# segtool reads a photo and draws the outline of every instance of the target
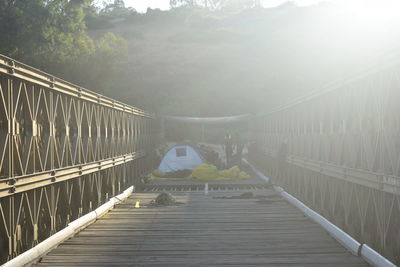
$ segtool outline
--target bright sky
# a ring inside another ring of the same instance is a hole
[[[170,0],[125,0],[124,2],[127,7],[131,7],[135,8],[138,12],[146,12],[146,11],[148,7],[153,8],[151,9],[158,8],[164,10],[168,9]],[[289,0],[262,0],[264,8],[265,7],[271,7],[276,6],[288,1]],[[314,4],[318,2],[321,2],[323,0],[295,0],[291,2],[295,2],[299,5],[307,5]]]
[[[312,5],[321,2],[333,2],[343,4],[348,7],[354,5],[359,9],[361,5],[362,6],[367,6],[372,11],[379,7],[394,8],[399,12],[400,8],[400,0],[261,0],[263,7],[274,7],[286,2],[295,2],[297,5],[302,6]],[[166,10],[169,9],[169,4],[170,0],[124,0],[126,7],[132,7],[139,12],[145,13],[148,7],[153,9],[158,8],[162,10]],[[95,0],[100,3],[104,2],[111,2],[114,0]]]
[[[169,7],[169,0],[125,0],[125,6],[127,7],[131,7],[135,8],[138,12],[146,12],[147,8],[149,7],[153,9],[158,8],[164,10],[168,9]]]

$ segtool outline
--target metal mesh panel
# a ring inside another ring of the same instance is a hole
[[[159,135],[158,123],[153,115],[71,84],[6,57],[0,55],[0,223],[0,263],[12,258],[65,227],[70,222],[94,209],[131,185],[140,183],[140,179],[149,169],[153,163],[154,151]]]

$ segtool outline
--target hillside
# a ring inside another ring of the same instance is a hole
[[[378,61],[386,61],[388,56],[399,44],[398,39],[393,43],[395,33],[400,31],[398,26],[385,21],[390,27],[369,27],[368,31],[362,30],[369,22],[372,26],[378,21],[368,20],[334,6],[325,4],[308,7],[297,7],[289,3],[273,9],[249,9],[241,12],[211,11],[200,9],[179,8],[168,11],[150,10],[145,14],[133,14],[111,21],[106,29],[89,29],[89,34],[95,38],[108,30],[127,39],[127,55],[118,65],[115,74],[107,85],[102,86],[104,93],[141,107],[158,112],[173,114],[187,114],[197,116],[213,116],[237,114],[252,112],[263,112],[303,95],[325,87],[328,83],[346,78],[374,65]]]

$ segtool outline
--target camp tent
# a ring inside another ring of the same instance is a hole
[[[188,169],[190,170],[194,169],[198,165],[204,163],[204,162],[200,154],[192,147],[188,145],[176,145],[169,150],[164,156],[159,166],[158,170],[162,172],[172,172],[180,170],[184,170]]]

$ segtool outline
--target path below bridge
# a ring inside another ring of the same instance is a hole
[[[170,190],[178,203],[167,206],[154,206],[149,204],[158,194],[157,187],[153,187],[154,192],[135,193],[125,202],[116,206],[113,210],[90,226],[62,244],[41,259],[37,266],[258,266],[286,266],[290,265],[313,266],[368,266],[361,258],[352,255],[324,230],[267,186],[253,185],[244,185],[228,188],[211,186],[209,194],[188,187],[179,189],[192,191],[177,191],[178,187]],[[247,199],[238,198],[242,193],[252,191],[255,197]],[[136,209],[134,203],[140,199],[141,207]]]

